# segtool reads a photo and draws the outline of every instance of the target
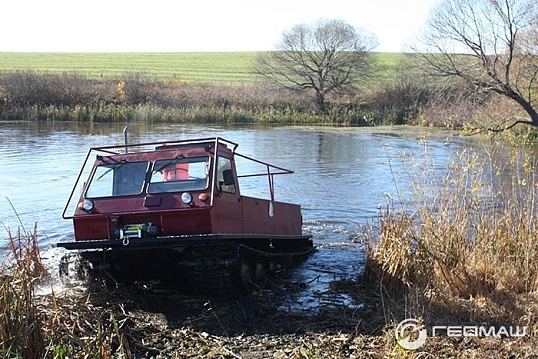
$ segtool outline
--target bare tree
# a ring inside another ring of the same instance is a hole
[[[499,130],[509,128],[521,123],[538,126],[538,26],[538,0],[443,0],[432,11],[421,43],[426,47],[414,49],[425,60],[422,64],[430,74],[441,76],[464,79],[473,86],[476,92],[496,93],[507,97],[516,102],[527,114],[528,118],[514,117],[506,120],[505,125],[510,122],[509,126],[495,128]]]
[[[266,52],[261,54],[258,59],[255,72],[280,86],[295,90],[314,90],[317,107],[323,112],[326,108],[326,97],[329,93],[343,91],[356,86],[360,79],[370,74],[371,60],[369,52],[378,44],[375,36],[365,30],[355,28],[341,20],[330,20],[322,19],[312,25],[300,24],[294,26],[291,30],[284,32],[281,40],[275,47],[275,51]]]

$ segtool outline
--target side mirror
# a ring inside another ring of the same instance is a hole
[[[223,179],[224,185],[232,185],[234,184],[234,180],[233,173],[231,169],[228,169],[223,171]]]
[[[223,190],[222,186],[227,186],[234,185],[234,180],[233,173],[231,169],[227,169],[222,172],[222,179],[218,184],[218,188],[219,194],[222,194]]]

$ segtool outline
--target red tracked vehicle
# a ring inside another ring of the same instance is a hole
[[[299,205],[275,201],[274,176],[294,172],[236,153],[239,144],[218,137],[198,139],[98,147],[89,150],[63,213],[63,218],[73,220],[75,241],[59,243],[55,246],[77,250],[96,267],[105,268],[114,274],[126,274],[130,277],[144,277],[156,275],[158,271],[169,271],[171,266],[185,269],[186,274],[196,268],[236,267],[245,285],[260,282],[272,270],[280,265],[288,265],[307,256],[313,249],[311,236],[303,235],[301,209]],[[268,184],[268,199],[257,198],[241,195],[240,180],[265,177]],[[262,172],[246,173],[236,167],[236,159],[248,164],[246,169],[263,168]],[[82,187],[79,199],[75,198],[75,190]],[[72,208],[72,214],[66,214]]]

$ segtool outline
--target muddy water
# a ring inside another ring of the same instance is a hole
[[[432,176],[441,175],[456,153],[466,147],[483,146],[474,139],[464,139],[453,132],[394,127],[360,128],[295,127],[262,128],[178,125],[163,125],[131,124],[129,131],[129,142],[140,142],[220,136],[240,144],[237,152],[296,171],[294,175],[276,176],[276,200],[289,201],[301,204],[303,209],[304,233],[311,234],[318,249],[290,278],[302,289],[283,305],[293,310],[309,309],[334,300],[348,301],[354,305],[348,298],[327,296],[328,283],[336,279],[344,279],[357,275],[363,266],[365,258],[362,243],[364,226],[375,224],[379,204],[384,205],[388,199],[399,199],[411,190],[409,180],[405,175],[412,158],[419,158],[426,150],[429,156]],[[21,225],[28,231],[37,223],[40,245],[43,249],[43,255],[53,268],[61,254],[59,249],[50,249],[51,243],[72,240],[73,232],[70,222],[62,219],[61,214],[88,148],[92,146],[121,144],[123,140],[123,125],[107,125],[43,124],[27,123],[0,123],[0,222],[14,234]],[[254,196],[267,189],[267,183],[247,183],[241,190],[245,194]],[[0,241],[5,246],[7,232],[1,230]]]

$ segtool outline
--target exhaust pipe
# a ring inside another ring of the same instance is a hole
[[[125,153],[128,153],[128,137],[127,133],[128,129],[129,126],[127,124],[124,128],[123,133],[124,139]]]

